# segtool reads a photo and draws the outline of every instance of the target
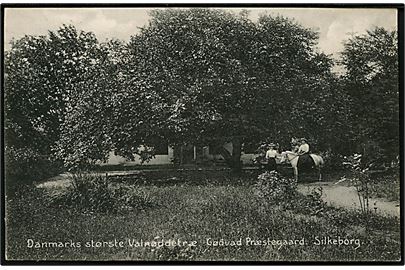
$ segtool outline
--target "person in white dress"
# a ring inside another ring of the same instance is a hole
[[[265,157],[267,161],[267,163],[266,170],[269,171],[276,170],[276,158],[278,154],[277,150],[275,148],[276,145],[272,143],[268,145],[268,149]]]

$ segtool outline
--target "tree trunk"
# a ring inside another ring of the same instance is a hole
[[[222,156],[223,156],[227,165],[231,168],[233,172],[238,173],[242,172],[241,152],[241,140],[238,138],[234,138],[232,141],[232,154],[226,149],[222,146],[220,150]]]
[[[241,152],[242,145],[241,140],[240,138],[234,138],[232,141],[233,149],[232,154],[233,164],[233,168],[232,166],[233,171],[238,173],[242,171]]]

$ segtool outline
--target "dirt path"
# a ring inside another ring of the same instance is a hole
[[[360,209],[360,205],[358,196],[356,191],[354,187],[351,187],[339,185],[329,182],[313,182],[315,183],[301,184],[298,185],[298,189],[301,193],[305,194],[309,194],[313,188],[322,187],[323,191],[322,199],[329,204],[337,207],[341,207],[355,209]],[[380,214],[385,215],[396,216],[400,217],[400,207],[398,202],[390,202],[379,199],[372,198],[368,200],[370,208]]]

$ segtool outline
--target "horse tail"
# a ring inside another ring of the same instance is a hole
[[[324,163],[324,159],[320,156],[318,156],[319,160],[319,166],[323,166],[325,162]]]
[[[323,166],[324,164],[325,163],[323,158],[319,155],[315,154],[311,154],[312,157],[314,161],[316,166]],[[319,164],[316,164],[317,163]]]

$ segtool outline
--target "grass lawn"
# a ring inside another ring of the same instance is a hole
[[[68,207],[49,204],[49,191],[32,187],[21,188],[7,198],[6,216],[7,220],[6,240],[8,260],[146,260],[243,261],[395,261],[400,259],[400,223],[398,218],[381,216],[327,207],[316,213],[303,204],[297,203],[293,207],[285,208],[263,204],[255,194],[252,184],[256,179],[254,173],[236,177],[227,172],[195,172],[150,172],[136,176],[110,178],[109,181],[115,185],[132,186],[144,193],[153,204],[143,209],[134,210],[103,212],[83,211]],[[194,246],[173,246],[153,247],[149,246],[131,247],[128,241],[140,242],[161,241],[166,240],[197,242]],[[67,242],[80,243],[80,247],[69,244],[62,247],[27,247],[28,239],[41,243],[50,242]],[[351,244],[319,244],[325,237],[353,240]],[[92,242],[123,241],[123,247],[112,246],[111,242],[102,247],[85,247]],[[241,240],[241,244],[232,245],[214,246],[214,241],[222,240],[227,244]],[[310,198],[299,198],[296,202],[306,202]],[[255,244],[246,242],[246,238],[257,240]],[[267,239],[276,240],[265,245]],[[304,244],[300,245],[297,241],[303,239]]]

